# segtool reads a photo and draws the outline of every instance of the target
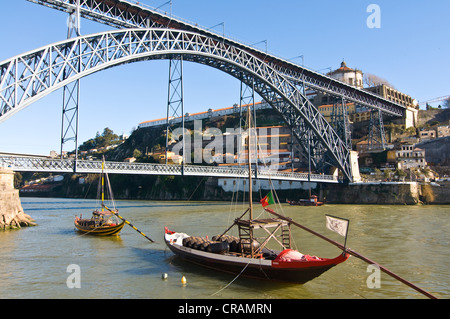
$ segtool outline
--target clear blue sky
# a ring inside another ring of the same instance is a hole
[[[225,33],[250,45],[267,39],[269,52],[288,59],[304,54],[305,67],[326,72],[328,68],[337,69],[344,58],[348,66],[385,78],[399,90],[420,101],[424,101],[450,94],[450,19],[450,0],[424,0],[320,0],[316,1],[282,0],[234,0],[222,1],[200,0],[173,0],[173,14],[208,28],[225,21]],[[80,143],[95,136],[96,132],[108,127],[118,134],[128,133],[141,122],[166,116],[168,61],[150,61],[131,64],[100,72],[82,79],[82,87],[80,111]],[[67,14],[22,0],[3,0],[0,15],[0,61],[66,38]],[[30,153],[47,155],[51,149],[59,151],[61,123],[62,91],[57,91],[42,99],[0,124],[0,151]],[[228,107],[239,101],[239,82],[231,77],[211,68],[185,62],[185,111],[193,113],[213,108]],[[366,11],[368,5],[374,3],[381,7],[381,29],[368,29],[366,22],[369,15]],[[83,35],[108,30],[107,26],[82,19],[81,31]],[[140,2],[155,7],[162,5],[166,0],[145,0]],[[217,32],[222,32],[222,26],[216,28]],[[260,49],[265,49],[265,44],[259,44]]]

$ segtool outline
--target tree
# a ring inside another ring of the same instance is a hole
[[[400,169],[396,169],[395,174],[396,175],[397,175],[400,180],[404,181],[406,176],[407,176],[407,174],[404,170]]]
[[[450,97],[448,98],[444,101],[443,106],[445,108],[450,108]]]
[[[119,136],[112,131],[112,130],[107,127],[108,128],[105,128],[101,136],[96,137],[96,142],[97,146],[95,147],[105,147],[110,145],[117,144],[118,140],[119,140]]]
[[[142,152],[137,149],[136,148],[133,152],[133,157],[136,158],[141,158],[142,156]]]
[[[392,84],[385,79],[369,73],[365,73],[364,76],[363,80],[365,84],[369,87],[377,86],[383,84],[392,88],[395,88]]]
[[[104,132],[100,135],[99,131],[98,133],[97,131],[95,138],[85,141],[79,148],[80,151],[87,151],[91,149],[99,148],[117,144],[120,142],[120,137],[116,134],[114,134],[113,130],[112,130],[107,127],[102,131]]]

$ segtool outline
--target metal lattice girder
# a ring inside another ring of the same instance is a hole
[[[181,55],[178,59],[170,59],[169,66],[168,100],[167,108],[166,129],[165,161],[168,165],[168,156],[169,136],[172,132],[173,134],[174,126],[173,120],[179,118],[183,119],[182,120],[181,126],[183,134],[182,141],[183,165],[186,161],[185,140],[184,136],[185,128],[184,97],[183,82],[183,58]]]
[[[369,126],[369,130],[368,149],[371,150],[386,150],[386,140],[382,113],[379,111],[372,111],[371,113]]]
[[[244,167],[228,167],[188,165],[184,167],[184,174],[182,173],[183,168],[178,165],[171,165],[144,163],[106,162],[105,165],[109,174],[151,175],[186,176],[202,176],[228,178],[243,178],[248,177],[248,169]],[[102,162],[81,160],[76,161],[69,159],[49,159],[40,157],[0,156],[0,167],[6,167],[18,172],[26,172],[30,171],[35,172],[58,173],[72,173],[75,169],[75,165],[77,173],[86,174],[100,174],[102,170]],[[303,173],[283,172],[263,170],[259,170],[257,173],[259,179],[264,179],[294,181],[308,181],[308,174]],[[311,174],[311,182],[324,183],[337,183],[340,181],[336,177],[329,175]],[[256,176],[255,170],[252,170],[252,175]]]
[[[74,142],[75,155],[78,159],[78,133],[79,111],[80,91],[81,91],[79,79],[70,83],[63,88],[63,100],[62,117],[61,140],[61,146],[60,151],[61,157],[63,157],[64,147],[69,140]],[[79,7],[80,0],[75,0],[76,7],[70,15],[69,17],[67,38],[72,38],[72,36],[80,36],[80,5]],[[67,77],[64,69],[63,78]],[[80,68],[82,64],[78,63],[78,68]]]
[[[300,91],[293,83],[263,60],[238,48],[196,33],[169,29],[126,29],[124,30],[110,31],[66,40],[13,58],[0,63],[0,122],[46,95],[70,83],[90,74],[118,65],[144,60],[161,59],[170,59],[182,55],[184,60],[203,64],[221,70],[251,86],[254,80],[255,91],[274,108],[276,109],[293,130],[296,137],[300,141],[304,129],[312,130],[315,137],[325,148],[336,167],[340,168],[346,178],[351,180],[352,175],[349,163],[349,150],[318,110]]]
[[[95,0],[80,0],[81,14],[82,17],[95,21],[100,22],[113,27],[124,28],[130,28],[139,27],[143,28],[156,27],[163,27],[163,23],[157,23],[157,16],[150,16],[143,7],[136,3],[125,1]],[[69,12],[75,8],[75,0],[27,0],[47,7],[66,12]]]
[[[80,13],[82,17],[115,27],[122,28],[147,28],[152,27],[169,28],[194,32],[204,35],[240,49],[256,56],[263,60],[272,68],[282,74],[295,85],[304,86],[334,96],[345,98],[347,102],[379,110],[388,115],[402,117],[406,110],[404,106],[374,94],[321,74],[257,49],[251,46],[241,43],[193,23],[169,16],[147,6],[122,0],[80,0]],[[70,12],[74,10],[74,0],[27,0],[36,3],[65,12]]]
[[[346,144],[348,148],[352,148],[351,139],[351,133],[350,124],[348,116],[348,111],[346,102],[342,97],[342,99],[334,101],[333,106],[331,117],[331,124],[341,138]]]

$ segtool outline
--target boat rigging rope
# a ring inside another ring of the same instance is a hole
[[[198,189],[202,184],[206,177],[205,175],[200,182],[198,184],[196,188],[192,193],[188,199],[187,201],[189,202],[192,198],[194,194],[195,194]]]
[[[219,290],[210,296],[213,296],[219,293],[227,288],[244,272],[252,260],[250,260],[238,275],[230,282],[224,287]]]

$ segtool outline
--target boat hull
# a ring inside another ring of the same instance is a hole
[[[102,226],[98,227],[90,226],[84,226],[79,224],[78,221],[75,221],[75,226],[77,230],[83,233],[91,235],[102,236],[111,236],[118,235],[124,226],[126,224],[123,222],[120,224],[112,226]]]
[[[303,284],[317,277],[338,264],[348,259],[348,255],[341,255],[334,259],[320,259],[319,261],[305,262],[290,262],[278,260],[270,260],[237,256],[232,254],[216,254],[185,247],[170,240],[170,236],[166,234],[165,241],[169,249],[176,255],[183,259],[192,263],[218,271],[250,278],[275,281],[299,284]]]

